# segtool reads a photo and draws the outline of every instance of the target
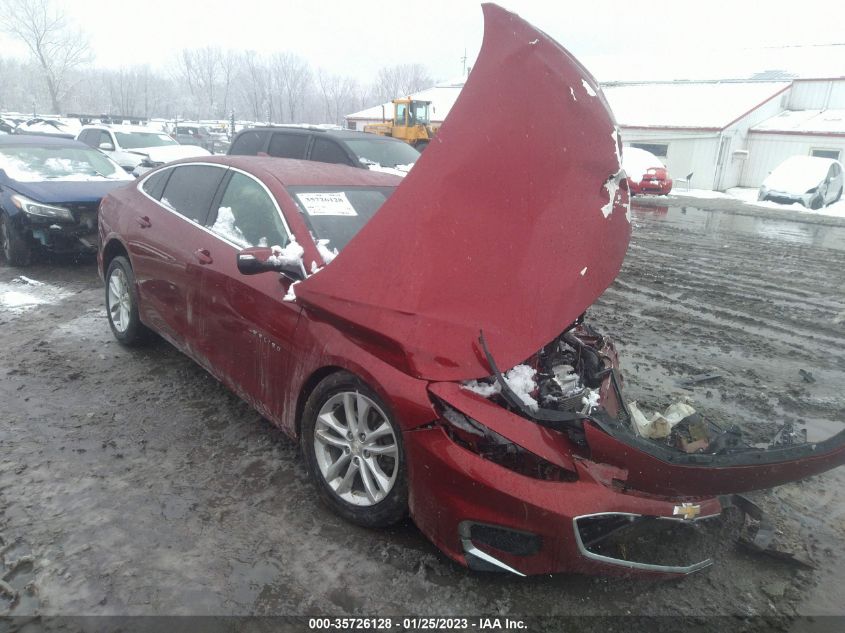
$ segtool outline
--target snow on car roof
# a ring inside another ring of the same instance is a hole
[[[845,134],[845,109],[830,109],[828,110],[809,110],[785,111],[751,128],[750,132],[791,132],[827,134],[833,133],[840,134]]]
[[[775,168],[764,181],[763,185],[771,189],[791,193],[802,193],[817,185],[825,178],[832,163],[837,162],[832,159],[802,155],[796,155],[786,159]]]
[[[721,130],[751,110],[782,92],[790,86],[790,82],[684,82],[680,83],[640,83],[603,85],[602,89],[620,126],[666,128],[700,128]]]

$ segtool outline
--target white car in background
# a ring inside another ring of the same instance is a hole
[[[119,164],[128,172],[132,172],[138,175],[152,168],[179,159],[207,156],[211,153],[200,147],[192,145],[182,145],[165,133],[139,126],[111,125],[85,125],[77,136],[77,140],[103,152]]]
[[[785,204],[799,203],[810,209],[819,209],[835,202],[841,198],[845,184],[842,164],[834,159],[800,155],[796,155],[788,158],[775,168],[767,177],[759,188],[758,197],[759,202],[767,200]]]

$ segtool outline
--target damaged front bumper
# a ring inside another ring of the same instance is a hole
[[[22,235],[28,238],[50,252],[61,253],[95,253],[97,249],[97,207],[72,209],[74,221],[50,219],[18,214],[16,230]]]
[[[561,408],[528,407],[510,387],[481,340],[496,379],[485,386],[500,388],[486,398],[478,393],[478,380],[470,386],[447,382],[430,383],[429,390],[439,418],[433,425],[406,434],[412,481],[411,512],[423,532],[454,559],[474,569],[507,571],[523,575],[562,572],[683,576],[711,565],[708,557],[668,559],[659,543],[651,550],[633,554],[626,535],[651,522],[683,532],[699,522],[719,517],[724,507],[736,505],[746,512],[745,504],[731,503],[736,493],[767,488],[828,470],[845,462],[845,431],[819,444],[802,442],[759,448],[746,443],[738,429],[723,430],[712,422],[710,440],[689,453],[671,442],[668,436],[658,440],[638,435],[623,397],[613,342],[585,326],[577,325],[558,337],[554,351],[548,346],[532,358],[539,374],[561,386],[575,379],[559,372],[560,363],[571,363],[578,373],[582,407],[565,393],[561,396],[540,385],[534,394],[541,404],[552,402]],[[600,406],[592,406],[591,392],[599,393]]]
[[[722,506],[717,498],[678,502],[624,493],[596,480],[584,461],[575,461],[576,480],[567,482],[538,480],[513,472],[459,446],[439,426],[406,433],[406,447],[412,467],[412,488],[411,511],[416,524],[447,556],[473,569],[487,571],[508,571],[522,576],[563,572],[612,575],[637,574],[658,577],[678,577],[703,569],[712,564],[709,559],[687,561],[631,560],[604,547],[615,534],[609,529],[605,535],[596,524],[598,518],[624,517],[625,526],[656,518],[681,529],[721,514]],[[686,519],[681,510],[698,515]]]

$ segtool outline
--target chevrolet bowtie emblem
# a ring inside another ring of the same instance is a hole
[[[690,520],[698,516],[702,510],[699,504],[683,503],[680,505],[674,507],[673,515],[677,516],[680,515],[686,520]]]

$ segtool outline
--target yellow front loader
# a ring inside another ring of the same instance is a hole
[[[394,111],[392,120],[385,120],[381,123],[364,125],[364,132],[368,132],[391,137],[407,142],[421,151],[426,147],[436,132],[436,128],[432,127],[429,115],[430,101],[413,100],[409,98],[392,100]]]

